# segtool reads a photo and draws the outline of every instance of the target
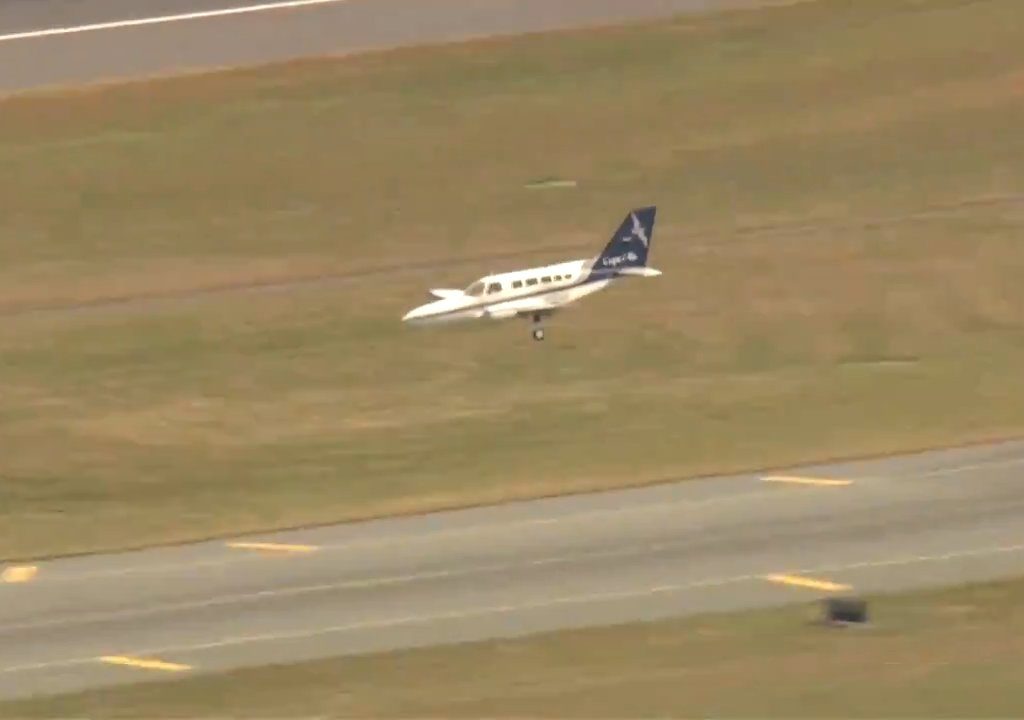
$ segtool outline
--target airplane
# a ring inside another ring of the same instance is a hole
[[[646,265],[656,217],[656,205],[631,210],[602,252],[594,258],[573,260],[550,265],[488,275],[478,279],[464,289],[430,289],[430,294],[439,299],[414,308],[403,316],[402,321],[411,324],[433,324],[475,319],[500,319],[529,317],[533,320],[532,338],[540,342],[545,336],[542,321],[566,306],[607,287],[621,278],[661,276],[662,272]]]

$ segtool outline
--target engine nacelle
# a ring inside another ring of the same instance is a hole
[[[520,312],[514,308],[498,308],[496,309],[492,308],[485,311],[486,316],[493,319],[507,319],[515,317]]]

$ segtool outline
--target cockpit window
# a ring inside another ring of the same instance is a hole
[[[487,287],[487,293],[490,294],[494,293],[498,293],[502,291],[502,284],[499,282],[490,283]]]
[[[465,292],[467,295],[474,296],[478,297],[482,295],[485,287],[483,281],[477,281],[472,284],[467,288]]]

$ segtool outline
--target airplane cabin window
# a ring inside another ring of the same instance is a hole
[[[538,282],[537,278],[530,278],[526,280],[527,285],[536,285]]]
[[[523,284],[521,280],[517,280],[513,281],[512,286],[514,288],[521,288]]]
[[[545,276],[543,277],[542,278],[542,282],[546,283],[550,283],[552,279],[550,276]]]

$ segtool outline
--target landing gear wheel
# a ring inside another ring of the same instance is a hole
[[[544,330],[541,325],[542,317],[541,313],[534,313],[532,318],[533,324],[532,336],[535,341],[542,341],[544,338]]]

